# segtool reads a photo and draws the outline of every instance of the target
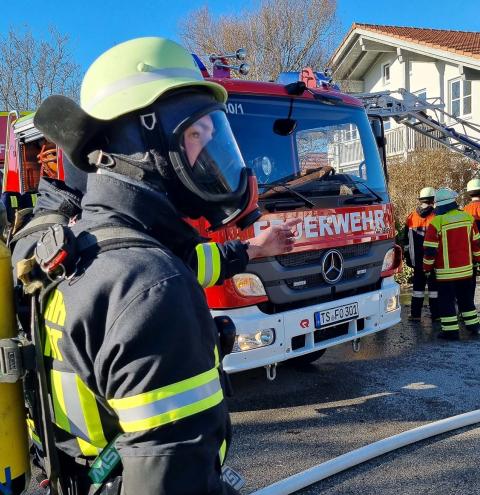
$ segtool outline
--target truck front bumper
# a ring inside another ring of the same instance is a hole
[[[383,279],[380,290],[367,293],[270,315],[261,312],[257,306],[226,310],[212,310],[212,316],[228,315],[235,324],[237,335],[254,334],[264,329],[272,329],[276,335],[273,344],[244,351],[234,352],[225,357],[223,363],[225,371],[233,373],[280,362],[366,336],[386,329],[400,322],[399,286],[392,277]],[[314,313],[349,304],[358,302],[359,316],[355,319],[323,328],[315,328]]]

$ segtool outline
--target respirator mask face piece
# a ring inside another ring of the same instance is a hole
[[[253,172],[246,167],[226,115],[224,105],[215,100],[209,93],[185,90],[159,100],[144,110],[146,114],[140,115],[145,141],[151,143],[150,149],[156,149],[156,142],[162,143],[161,150],[170,165],[170,180],[164,182],[167,192],[175,206],[188,217],[193,218],[205,217],[210,224],[210,231],[226,226],[236,225],[243,229],[260,217],[257,204],[258,194],[256,182]]]
[[[247,185],[245,164],[224,112],[220,110],[215,110],[201,115],[197,115],[182,123],[174,132],[172,160],[176,173],[185,186],[205,201],[220,202],[242,196],[245,191]]]

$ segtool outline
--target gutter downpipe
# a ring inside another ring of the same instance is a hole
[[[480,409],[454,416],[421,426],[375,442],[342,455],[284,479],[250,494],[251,495],[288,495],[340,472],[379,456],[403,447],[449,431],[465,427],[480,422]]]

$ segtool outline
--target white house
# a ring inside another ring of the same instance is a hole
[[[353,24],[349,31],[333,55],[330,60],[334,79],[350,92],[359,93],[393,91],[403,88],[419,97],[444,104],[444,110],[453,116],[472,124],[480,125],[480,33],[471,32],[363,24]],[[387,156],[403,154],[414,149],[420,145],[425,146],[426,139],[413,130],[391,120],[386,122],[387,136]],[[462,132],[462,126],[458,124],[457,120],[441,113],[438,120]],[[427,140],[428,146],[439,146],[434,141]],[[480,134],[473,132],[472,136],[480,138]]]

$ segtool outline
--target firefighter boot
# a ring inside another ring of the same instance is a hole
[[[414,295],[412,296],[411,301],[411,315],[409,316],[409,320],[412,321],[419,321],[421,320],[421,316],[424,299],[424,297],[423,292],[421,296],[421,297]]]
[[[434,297],[430,296],[429,299],[429,305],[431,316],[431,318],[433,322],[440,321],[439,308],[438,301],[438,297]]]

